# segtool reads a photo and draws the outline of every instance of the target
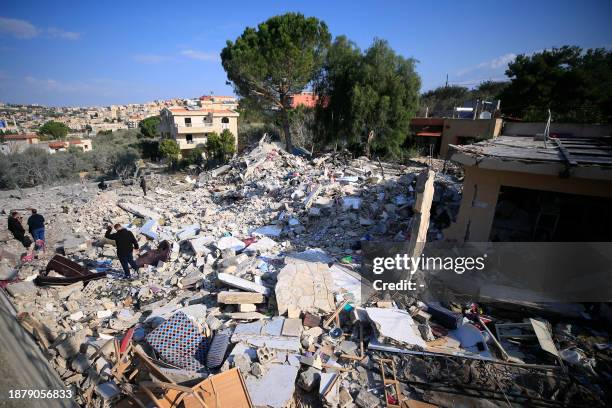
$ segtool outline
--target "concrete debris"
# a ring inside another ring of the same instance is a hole
[[[267,371],[262,378],[249,377],[246,381],[247,388],[254,406],[258,406],[276,408],[285,408],[292,397],[295,389],[295,383],[298,372],[298,368],[290,365],[270,364]]]
[[[334,310],[334,299],[332,289],[334,286],[331,274],[327,265],[322,263],[293,263],[285,266],[278,275],[275,290],[279,316],[285,314],[290,306],[297,307],[299,310],[320,313],[328,313]]]
[[[267,296],[270,295],[270,289],[262,285],[231,275],[227,273],[218,273],[217,277],[219,281],[228,286],[262,294]]]
[[[606,384],[612,376],[608,363],[611,343],[603,325],[592,326],[580,318],[594,310],[582,305],[569,324],[558,312],[552,326],[545,316],[551,305],[529,312],[523,307],[450,303],[420,303],[416,297],[372,298],[363,295],[358,270],[363,259],[361,244],[368,241],[410,242],[412,253],[419,254],[421,243],[439,240],[458,212],[462,185],[453,174],[440,174],[416,162],[409,166],[351,158],[343,153],[307,158],[289,154],[263,138],[253,149],[233,158],[229,163],[186,180],[184,175],[152,174],[147,182],[151,186],[145,198],[136,186],[114,185],[105,193],[81,184],[0,196],[2,209],[37,207],[46,219],[47,252],[38,251],[31,262],[19,263],[23,248],[0,228],[0,279],[17,311],[18,322],[35,338],[80,406],[153,406],[157,403],[139,390],[152,386],[152,395],[171,394],[158,388],[159,382],[170,384],[177,396],[185,391],[185,406],[197,403],[186,395],[186,383],[210,397],[226,386],[233,391],[218,394],[232,406],[284,407],[295,406],[353,407],[453,405],[473,389],[503,405],[590,406],[606,406]],[[123,272],[112,243],[103,239],[105,224],[122,223],[135,233],[140,248],[132,281],[119,278]],[[379,365],[381,357],[393,361],[401,395],[386,395]],[[56,251],[64,254],[58,267],[46,268]],[[443,384],[447,394],[420,385]],[[443,161],[430,160],[431,167],[442,170]],[[65,268],[77,271],[75,276],[65,276]],[[500,336],[501,352],[493,336]],[[504,353],[521,360],[507,360]],[[240,404],[230,399],[240,395]]]

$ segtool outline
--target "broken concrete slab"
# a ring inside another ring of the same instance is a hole
[[[219,273],[217,277],[223,283],[230,286],[249,291],[263,294],[264,295],[269,296],[271,292],[269,288],[266,287],[236,276],[225,273]]]
[[[251,304],[243,303],[244,304],[239,304],[238,312],[254,312],[258,309],[257,308],[255,304]]]
[[[140,229],[140,234],[144,235],[148,238],[155,240],[157,240],[158,236],[157,232],[158,226],[159,226],[157,221],[153,219],[149,219]]]
[[[154,211],[150,210],[145,207],[140,205],[127,202],[118,202],[117,205],[124,210],[133,214],[141,218],[149,219],[153,219],[159,223],[162,218],[161,215]]]
[[[318,313],[327,313],[332,312],[335,308],[335,303],[333,293],[333,280],[329,268],[326,264],[321,263],[301,262],[303,263],[290,263],[283,268],[278,275],[275,291],[279,315],[282,315],[286,313],[290,305],[304,311],[308,311]]]
[[[281,334],[284,336],[297,337],[301,336],[303,328],[301,320],[298,318],[288,318],[283,320],[284,322]]]
[[[399,309],[383,308],[374,308],[370,307],[365,310],[376,331],[378,339],[382,342],[389,339],[402,344],[416,346],[423,348],[427,347],[418,330],[418,326],[407,311]]]
[[[38,289],[35,284],[31,281],[25,281],[19,282],[9,284],[6,289],[11,296],[15,298],[20,297],[30,297],[36,294]]]
[[[266,236],[262,236],[258,241],[251,244],[244,250],[247,252],[265,252],[274,249],[277,245],[276,241],[275,241],[270,238]]]
[[[219,250],[223,251],[227,249],[232,249],[235,251],[239,251],[245,248],[244,242],[232,236],[221,237],[217,242],[216,246]]]
[[[184,227],[176,233],[176,236],[179,241],[186,240],[192,238],[196,236],[200,230],[200,225],[198,224],[192,224]]]
[[[283,228],[279,225],[267,225],[269,226],[264,226],[256,229],[251,232],[252,235],[261,235],[273,237],[279,237],[282,233]]]
[[[217,302],[225,304],[257,304],[265,302],[265,297],[263,294],[255,292],[222,291],[217,294]]]
[[[285,408],[292,397],[295,389],[295,382],[299,368],[290,365],[270,364],[266,373],[260,378],[250,377],[246,379],[246,384],[252,401],[254,406],[263,406],[273,408]]]
[[[201,256],[206,255],[211,252],[206,246],[213,244],[215,239],[211,236],[202,235],[189,241],[192,249],[197,256]]]

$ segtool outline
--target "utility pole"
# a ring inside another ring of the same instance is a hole
[[[445,87],[448,87],[448,74],[446,74],[446,80]]]

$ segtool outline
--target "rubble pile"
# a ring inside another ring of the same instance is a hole
[[[542,320],[508,328],[505,346],[498,348],[480,319],[484,311],[462,310],[450,305],[415,302],[401,305],[389,300],[361,299],[361,281],[355,270],[360,263],[360,246],[362,241],[406,241],[410,239],[418,171],[422,169],[336,155],[326,155],[309,160],[286,153],[277,146],[262,140],[254,149],[222,167],[202,173],[197,179],[155,175],[148,185],[157,186],[144,198],[137,188],[121,186],[103,192],[81,185],[2,198],[3,209],[36,207],[47,219],[47,249],[29,263],[17,263],[22,248],[3,235],[2,280],[15,305],[20,322],[36,339],[66,385],[73,388],[79,405],[97,407],[119,404],[163,404],[180,397],[188,406],[248,407],[253,406],[278,407],[297,406],[358,407],[393,406],[408,400],[408,406],[453,406],[452,389],[483,391],[460,394],[471,404],[487,406],[483,399],[504,396],[517,403],[568,404],[577,400],[600,406],[606,396],[593,377],[610,374],[596,363],[584,340],[567,331],[552,331]],[[427,240],[438,240],[455,215],[460,201],[460,184],[448,175],[437,174]],[[103,238],[106,224],[121,223],[135,234],[140,244],[139,272],[134,280],[123,280],[112,242]],[[609,343],[591,336],[591,347],[609,356]]]

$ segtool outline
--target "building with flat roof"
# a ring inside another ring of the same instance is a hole
[[[612,137],[583,138],[579,137],[553,138],[544,141],[544,137],[500,136],[494,139],[483,141],[470,145],[451,145],[449,155],[451,160],[463,166],[465,172],[462,200],[456,221],[444,233],[445,239],[459,242],[512,241],[534,242],[539,241],[559,242],[602,241],[612,241]]]
[[[162,137],[176,140],[181,150],[189,150],[194,148],[200,144],[206,144],[207,138],[213,132],[220,134],[226,129],[232,133],[237,143],[238,131],[237,120],[239,115],[236,111],[228,109],[219,109],[217,104],[215,108],[177,107],[164,108],[160,113],[160,122],[158,129]]]
[[[441,158],[447,158],[450,145],[462,145],[496,137],[501,134],[503,120],[499,118],[482,119],[434,118],[424,118],[418,117],[412,119],[410,123],[411,130],[416,144],[422,147],[427,147],[431,145],[433,154],[437,155]]]

